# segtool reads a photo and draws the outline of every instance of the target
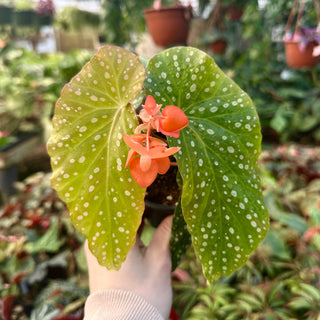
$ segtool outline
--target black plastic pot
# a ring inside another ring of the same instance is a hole
[[[164,219],[168,216],[173,214],[176,206],[175,205],[171,205],[154,203],[150,201],[145,199],[145,208],[144,215],[148,220],[153,227],[157,227],[162,221]]]

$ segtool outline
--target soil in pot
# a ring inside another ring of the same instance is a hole
[[[144,217],[148,219],[151,224],[156,228],[164,218],[173,213],[181,191],[176,181],[176,177],[178,169],[176,166],[172,166],[169,170],[165,175],[159,175],[152,185],[148,187],[146,194],[145,201],[145,208]]]

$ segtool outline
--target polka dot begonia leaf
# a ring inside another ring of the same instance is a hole
[[[186,223],[184,221],[181,205],[180,199],[175,209],[173,220],[172,231],[172,236],[170,240],[171,253],[172,261],[172,270],[175,270],[178,266],[181,260],[181,259],[189,248],[191,244],[191,237],[189,232],[188,232]]]
[[[57,191],[61,199],[67,203],[72,221],[76,228],[87,236],[90,248],[100,263],[110,269],[119,269],[128,252],[134,244],[137,230],[140,224],[144,208],[144,201],[145,189],[140,188],[133,180],[129,170],[125,168],[126,158],[129,150],[122,138],[122,133],[131,134],[138,123],[134,109],[129,102],[137,96],[142,89],[145,76],[145,69],[137,56],[124,49],[112,46],[104,46],[64,88],[56,105],[53,121],[53,129],[48,144],[48,151],[50,155],[53,172],[51,181],[53,186]]]
[[[257,162],[260,152],[261,141],[260,124],[255,108],[249,96],[219,69],[212,58],[198,49],[187,47],[176,47],[167,50],[151,58],[146,69],[146,79],[144,85],[147,93],[154,96],[158,104],[169,105],[176,105],[182,109],[189,118],[189,125],[181,131],[179,139],[169,138],[169,146],[178,146],[182,149],[175,155],[183,181],[181,201],[182,212],[198,258],[202,264],[206,277],[210,280],[214,280],[224,275],[228,275],[245,263],[249,256],[262,240],[268,229],[268,213],[264,205],[257,169]],[[175,234],[172,243],[179,242],[179,234],[185,235],[181,232]]]

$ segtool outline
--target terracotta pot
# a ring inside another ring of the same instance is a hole
[[[210,48],[212,52],[218,54],[222,54],[226,51],[227,43],[224,39],[220,39],[210,44]]]
[[[299,48],[299,43],[294,41],[285,41],[284,43],[285,47],[285,51],[287,63],[289,67],[294,68],[298,68],[311,67],[316,66],[319,61],[319,56],[315,57],[312,55],[314,47],[318,44],[316,42],[312,42],[308,44],[304,51]]]
[[[189,31],[190,22],[192,17],[191,10],[189,7],[177,6],[175,7],[163,7],[159,9],[154,9],[152,8],[144,10],[147,27],[154,41],[157,45],[165,47],[171,45],[186,45]]]

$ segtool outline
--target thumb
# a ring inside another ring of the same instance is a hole
[[[171,234],[173,215],[169,215],[171,216],[166,217],[157,228],[150,243],[147,250],[159,252],[160,251],[165,251],[169,250],[169,246]]]

